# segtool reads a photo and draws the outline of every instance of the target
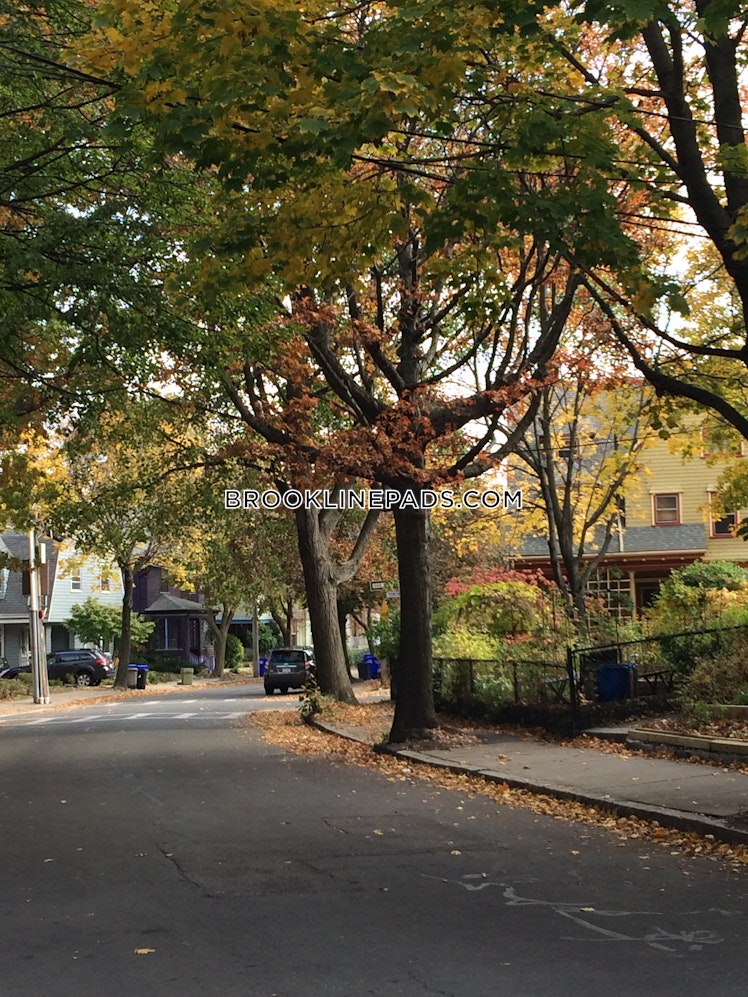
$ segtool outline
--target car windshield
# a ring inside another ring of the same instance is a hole
[[[276,651],[272,652],[272,659],[273,663],[302,664],[305,662],[305,653],[302,651]]]

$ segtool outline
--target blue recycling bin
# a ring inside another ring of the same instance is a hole
[[[268,661],[268,657],[261,657],[259,660],[259,676],[262,677],[264,676],[266,667]]]
[[[359,665],[359,678],[373,679],[379,677],[381,673],[381,665],[377,658],[371,652],[363,655],[362,661]]]
[[[631,693],[632,676],[635,666],[627,663],[611,663],[599,666],[597,673],[597,696],[598,702],[608,702],[619,701],[629,698]]]

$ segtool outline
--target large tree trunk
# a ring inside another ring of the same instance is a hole
[[[338,619],[335,565],[331,561],[327,544],[320,530],[318,510],[302,508],[296,511],[296,520],[299,550],[304,575],[308,609],[310,618],[317,670],[317,681],[322,693],[349,704],[356,703],[345,662]]]
[[[215,678],[221,678],[224,672],[227,640],[230,626],[234,616],[234,610],[229,609],[224,603],[222,610],[221,625],[216,622],[215,615],[211,613],[208,618],[208,622],[215,649],[215,662],[213,674]]]
[[[113,688],[122,689],[127,689],[127,678],[131,655],[131,622],[133,603],[134,581],[134,572],[130,564],[120,565],[123,584],[122,615],[122,627],[118,650],[118,665]]]
[[[433,698],[431,630],[431,585],[428,558],[430,530],[428,510],[397,508],[394,513],[399,574],[401,615],[400,640],[397,669],[397,694],[394,718],[388,741],[396,743],[426,737],[437,724]]]

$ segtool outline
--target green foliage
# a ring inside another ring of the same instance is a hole
[[[149,675],[152,670],[155,673],[163,673],[171,675],[180,673],[183,668],[195,668],[192,662],[183,659],[166,651],[148,650],[142,656],[143,662],[149,666]]]
[[[511,671],[497,660],[477,660],[461,658],[439,658],[435,661],[435,701],[438,709],[475,712],[487,716],[495,715],[504,704],[512,700],[514,695]]]
[[[398,612],[391,610],[386,617],[380,618],[369,630],[368,635],[377,649],[377,657],[391,659],[397,656],[400,643],[400,616]]]
[[[300,714],[305,723],[311,723],[314,717],[322,712],[322,697],[318,684],[314,675],[310,675],[305,682],[303,691],[300,696]]]
[[[107,648],[119,640],[122,629],[122,616],[120,608],[105,604],[90,596],[84,603],[73,606],[70,617],[63,624],[82,641],[86,643],[92,643],[102,648]],[[132,644],[136,646],[145,645],[155,626],[154,622],[146,620],[133,614],[131,621]]]
[[[126,145],[105,132],[116,82],[78,68],[73,46],[90,27],[93,8],[83,0],[18,3],[0,0],[0,46],[3,70],[0,85],[0,175],[3,184],[0,211],[0,309],[0,426],[17,427],[55,412],[67,420],[85,407],[109,406],[126,380],[136,374],[157,379],[162,360],[149,346],[156,329],[184,330],[185,323],[176,319],[163,293],[164,281],[176,264],[173,223],[184,207],[187,189],[196,190],[175,161],[167,168],[158,157],[153,158],[143,134],[130,128]]]
[[[174,678],[174,674],[169,672],[159,672],[149,669],[147,676],[148,684],[164,684],[172,682]]]
[[[702,701],[710,703],[729,703],[744,690],[748,688],[748,630],[742,629],[723,633],[718,646],[713,645],[704,651],[703,644],[700,648],[702,654],[697,654],[692,671],[680,681],[678,688],[679,700],[687,707]]]
[[[530,634],[537,622],[539,606],[542,596],[538,587],[524,581],[500,581],[471,587],[468,591],[454,597],[453,612],[455,619],[478,628],[494,639]]]
[[[236,670],[244,663],[245,657],[245,649],[240,639],[235,634],[228,634],[226,644],[225,667]]]
[[[271,621],[261,621],[259,629],[258,640],[259,651],[261,656],[267,656],[271,650],[279,645],[281,638],[281,634],[280,630],[275,622]]]
[[[480,674],[476,677],[474,694],[478,703],[482,704],[490,714],[499,710],[501,706],[513,699],[513,688],[511,680],[506,674],[484,675]]]
[[[477,629],[464,624],[457,623],[448,629],[434,637],[432,644],[433,654],[438,657],[495,660],[499,654],[500,642]]]
[[[653,605],[645,613],[645,620],[652,626],[654,634],[710,628],[748,623],[748,571],[731,562],[697,562],[672,572],[662,585]],[[694,649],[690,656],[692,660],[699,655],[699,651]]]

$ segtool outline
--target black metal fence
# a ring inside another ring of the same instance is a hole
[[[512,659],[504,661],[476,659],[436,658],[434,662],[434,686],[437,702],[463,708],[480,703],[491,709],[507,702],[557,703],[570,701],[570,689],[567,665],[536,659]]]
[[[573,721],[577,718],[583,705],[620,701],[639,697],[666,696],[676,690],[678,677],[689,675],[699,660],[731,653],[737,646],[748,647],[748,625],[658,635],[631,640],[578,648],[568,647],[564,662],[510,657],[503,661],[474,659],[436,658],[434,662],[434,687],[437,704],[442,707],[497,713],[506,704],[566,705]]]

